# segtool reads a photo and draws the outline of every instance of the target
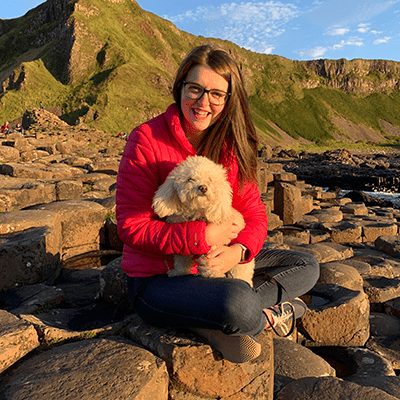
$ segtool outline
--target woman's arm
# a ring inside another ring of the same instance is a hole
[[[233,219],[220,225],[212,224],[206,226],[205,222],[198,221],[170,224],[163,221],[156,215],[152,207],[153,198],[156,191],[163,182],[168,174],[184,156],[179,159],[168,159],[168,155],[153,146],[149,138],[151,134],[148,127],[142,126],[143,131],[137,129],[132,132],[126,145],[120,164],[117,180],[116,211],[119,235],[122,241],[131,248],[144,252],[157,255],[178,254],[188,255],[197,254],[206,254],[212,246],[229,244],[231,240],[237,237],[239,228]]]
[[[246,184],[242,190],[242,192],[238,191],[234,191],[233,202],[233,207],[241,213],[245,220],[246,226],[239,234],[237,238],[232,241],[232,244],[237,243],[241,243],[248,249],[246,261],[248,261],[255,257],[261,249],[267,236],[268,230],[268,221],[264,205],[261,200],[257,185],[255,184]]]
[[[250,261],[261,249],[267,234],[267,218],[265,212],[265,207],[262,203],[259,194],[258,189],[256,185],[249,185],[241,194],[241,196],[234,196],[234,208],[241,212],[245,220],[246,224],[245,228],[239,232],[238,237],[232,241],[230,246],[222,246],[215,249],[211,250],[207,256],[207,263],[208,267],[213,269],[222,273],[226,273],[235,265],[242,261],[243,249],[237,243],[244,245],[247,249],[244,262]]]
[[[145,129],[141,130],[137,129],[132,132],[125,148],[120,164],[117,178],[116,209],[119,236],[124,243],[132,248],[143,252],[160,255],[169,254],[199,254],[206,253],[210,248],[206,241],[205,232],[206,224],[202,222],[189,222],[170,224],[160,220],[152,208],[152,202],[155,192],[178,160],[168,160],[168,154],[161,155],[148,138],[150,133]]]

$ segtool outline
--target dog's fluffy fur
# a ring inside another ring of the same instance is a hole
[[[243,229],[245,225],[244,220],[240,213],[232,207],[232,194],[230,185],[226,177],[226,172],[222,165],[217,164],[203,156],[190,156],[172,170],[165,181],[156,192],[153,201],[153,208],[160,218],[166,217],[166,222],[171,223],[200,220],[210,223],[221,223],[229,219],[233,213],[238,213],[242,219]],[[247,281],[251,286],[254,269],[254,261],[235,265],[225,276],[207,267],[207,257],[200,257],[198,269],[200,275],[207,277],[216,277],[227,276]],[[168,272],[168,276],[189,275],[194,264],[192,256],[174,255],[174,269]]]

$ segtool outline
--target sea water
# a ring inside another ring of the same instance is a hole
[[[364,193],[368,195],[376,197],[383,200],[390,201],[392,202],[395,208],[400,208],[400,193],[393,193],[383,192],[377,191],[379,192],[365,191],[361,191]],[[347,190],[348,191],[343,190],[343,197],[345,197],[345,194],[349,193],[351,191]]]

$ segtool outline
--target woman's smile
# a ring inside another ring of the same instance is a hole
[[[224,104],[220,105],[214,105],[210,103],[209,98],[210,93],[204,92],[200,98],[196,100],[186,97],[184,93],[184,88],[182,88],[181,103],[182,116],[181,120],[182,126],[189,140],[195,138],[199,138],[212,125],[216,122],[224,108]],[[208,91],[212,89],[227,92],[229,85],[225,78],[218,74],[209,67],[198,65],[191,69],[186,77],[186,81],[196,85]]]

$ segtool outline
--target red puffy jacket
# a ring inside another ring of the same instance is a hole
[[[179,163],[191,155],[197,155],[196,151],[188,140],[181,126],[178,107],[174,104],[169,106],[166,112],[134,129],[128,139],[120,164],[117,178],[116,211],[119,235],[124,244],[122,268],[130,277],[142,277],[165,273],[173,266],[173,254],[206,254],[210,249],[205,240],[205,222],[194,221],[181,223],[169,224],[160,220],[152,208],[152,202],[155,192],[164,181],[171,170]],[[243,214],[246,226],[232,243],[241,243],[247,247],[249,255],[246,261],[250,261],[260,250],[267,235],[267,219],[264,206],[261,202],[257,186],[253,184],[246,184],[239,194],[238,170],[237,160],[225,153],[220,162],[228,169],[228,179],[233,189],[233,207]]]

